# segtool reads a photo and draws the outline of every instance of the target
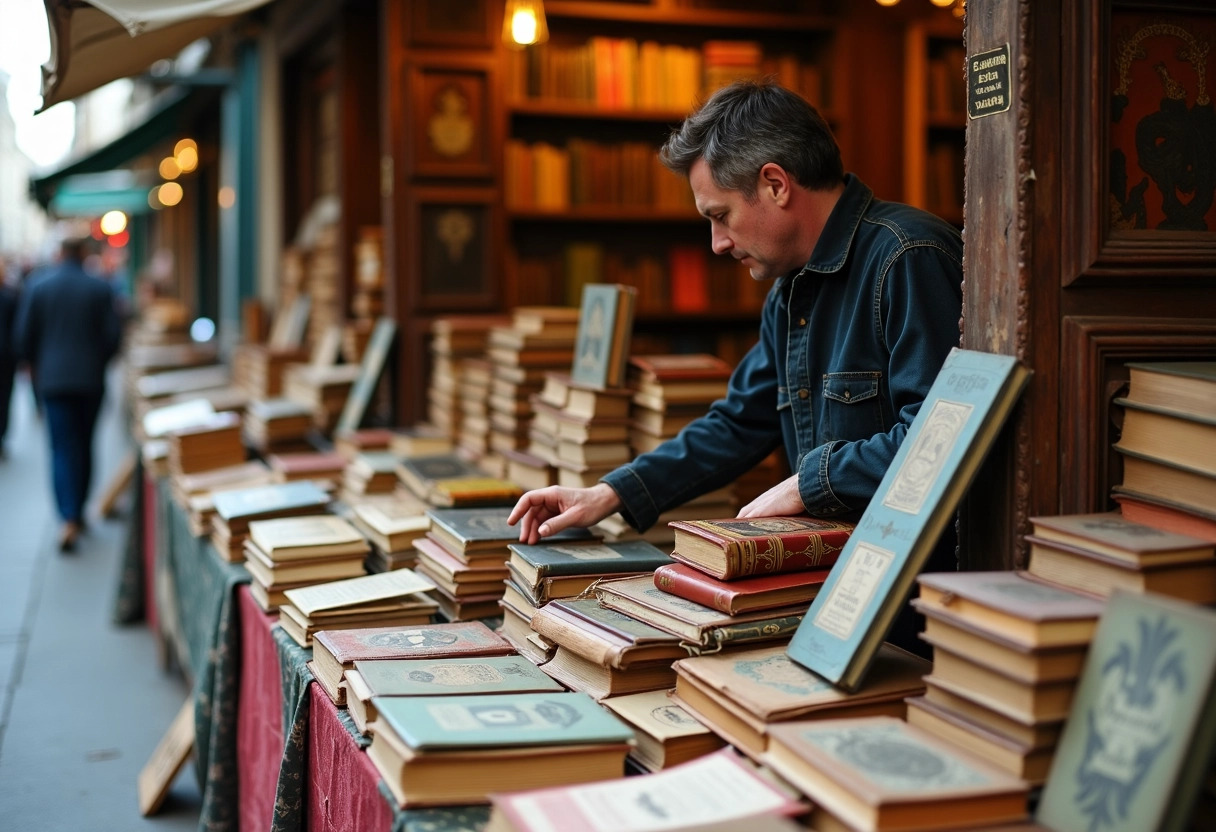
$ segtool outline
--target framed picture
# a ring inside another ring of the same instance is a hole
[[[491,0],[412,0],[410,5],[412,12],[408,21],[410,29],[409,40],[413,46],[446,46],[489,47],[493,42],[496,16],[492,13]],[[494,4],[501,7],[501,0]]]
[[[1064,118],[1062,190],[1073,198],[1063,206],[1065,223],[1079,245],[1065,247],[1063,284],[1141,278],[1147,270],[1160,277],[1211,277],[1216,259],[1216,167],[1209,162],[1216,139],[1216,118],[1212,97],[1216,92],[1216,56],[1208,46],[1216,40],[1216,8],[1207,0],[1186,0],[1159,7],[1129,0],[1088,0],[1063,5],[1066,41],[1073,36],[1085,41],[1064,52],[1062,113],[1078,113],[1078,118]]]
[[[494,175],[492,151],[499,143],[491,114],[493,110],[491,68],[488,64],[471,65],[412,65],[409,69],[408,87],[412,101],[412,125],[408,135],[411,146],[406,157],[411,161],[411,174],[416,177],[467,178],[491,179]]]
[[[411,229],[418,235],[414,249],[417,259],[414,303],[419,310],[490,309],[496,304],[498,281],[493,273],[499,262],[494,213],[494,192],[487,189],[414,189],[409,212]]]

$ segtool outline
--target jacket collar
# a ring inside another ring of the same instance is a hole
[[[845,189],[829,216],[817,243],[803,270],[824,273],[838,272],[845,264],[862,218],[873,200],[873,191],[852,173],[845,176]]]

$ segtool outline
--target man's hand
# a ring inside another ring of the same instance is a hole
[[[552,486],[527,492],[520,499],[508,517],[508,523],[513,526],[518,522],[520,526],[520,542],[533,544],[570,526],[586,527],[594,524],[621,508],[621,502],[615,491],[605,483],[599,483],[589,488],[571,488]]]
[[[806,509],[802,501],[798,487],[798,476],[795,474],[763,493],[739,511],[738,518],[789,516],[806,514]]]

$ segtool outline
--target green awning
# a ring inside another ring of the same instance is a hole
[[[80,174],[64,178],[59,184],[48,206],[49,212],[60,217],[87,216],[98,216],[110,210],[121,210],[129,216],[152,211],[147,195],[156,182],[127,170],[116,170],[99,174]]]

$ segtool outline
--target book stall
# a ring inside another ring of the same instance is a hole
[[[723,393],[727,371],[714,357],[629,356],[628,292],[588,287],[599,311],[528,308],[515,320],[442,319],[435,327],[443,351],[458,332],[488,352],[510,342],[546,352],[568,338],[562,365],[540,375],[507,429],[478,406],[459,406],[457,418],[406,429],[363,428],[349,412],[339,434],[310,434],[316,449],[233,454],[241,416],[197,397],[146,409],[139,423],[143,545],[134,553],[120,606],[146,601],[149,622],[192,684],[193,754],[204,785],[201,823],[208,828],[475,830],[721,828],[851,830],[989,828],[1029,821],[1062,832],[1115,816],[1114,829],[1200,829],[1212,798],[1206,764],[1215,738],[1216,653],[1206,635],[1216,620],[1216,537],[1189,536],[1112,512],[1034,517],[1028,570],[938,573],[922,569],[1026,384],[1028,372],[1013,358],[957,349],[948,358],[869,507],[854,523],[806,516],[737,518],[733,488],[694,502],[645,535],[609,522],[524,544],[506,516],[524,489],[506,475],[513,452],[533,459],[544,483],[622,444],[626,460],[639,451],[629,440],[669,407],[685,419]],[[1207,418],[1160,402],[1215,388],[1210,363],[1139,366],[1124,405],[1197,425]],[[1119,497],[1174,511],[1201,534],[1204,504],[1166,478],[1133,473]],[[1181,464],[1168,430],[1143,426],[1118,448],[1166,466]],[[925,618],[920,655],[885,641],[895,619],[909,604]],[[1146,786],[1118,780],[1119,743],[1154,749]],[[1137,790],[1129,806],[1078,797],[1078,783]],[[369,396],[381,366],[370,349],[350,374]],[[681,820],[674,826],[627,807],[645,799]],[[567,422],[579,425],[578,453],[553,440]],[[1151,698],[1111,693],[1128,685],[1148,686]],[[461,390],[462,361],[447,368]],[[617,366],[586,359],[595,350]]]

